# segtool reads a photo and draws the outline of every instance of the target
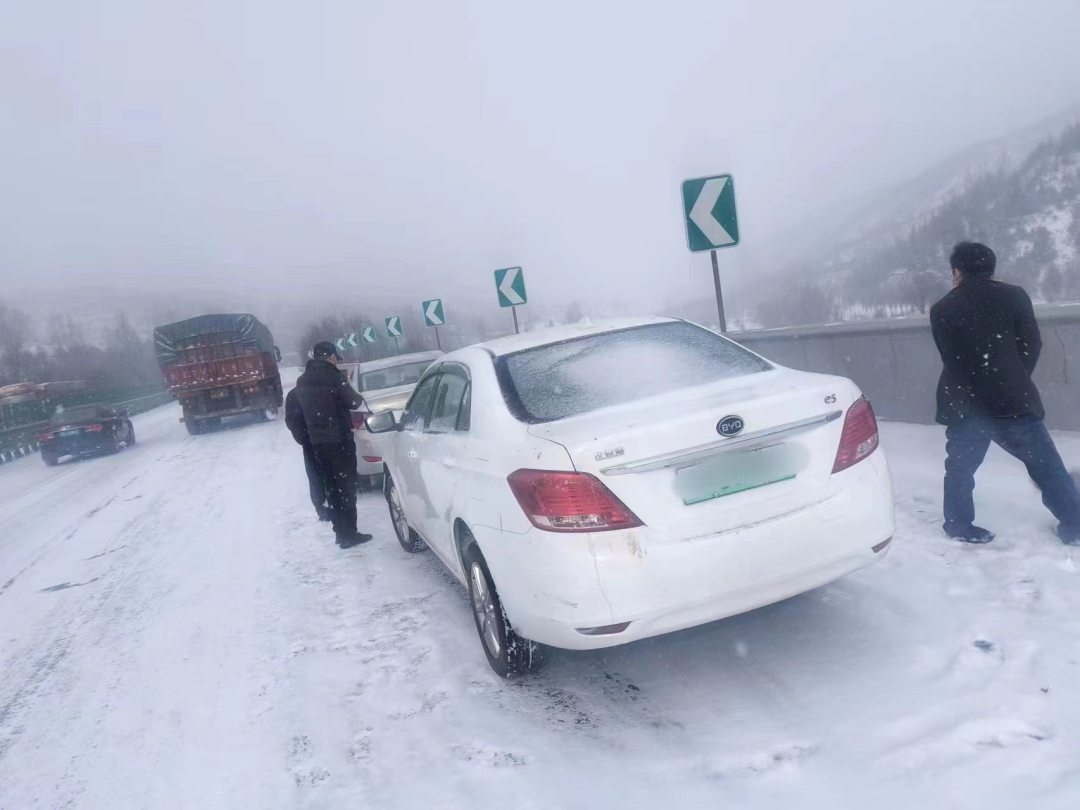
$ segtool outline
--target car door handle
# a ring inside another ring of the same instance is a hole
[[[418,457],[417,451],[412,450],[408,451],[407,456],[410,460],[416,460]]]
[[[452,458],[445,458],[442,463],[447,468],[455,468],[457,465],[456,459]]]

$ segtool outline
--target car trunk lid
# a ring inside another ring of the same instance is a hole
[[[578,470],[594,474],[648,526],[655,530],[658,541],[679,541],[763,522],[825,500],[846,409],[857,396],[853,384],[843,379],[778,369],[768,372],[730,379],[531,427],[531,434],[563,444]],[[720,434],[722,422],[728,435]]]

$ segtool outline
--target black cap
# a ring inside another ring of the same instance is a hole
[[[313,355],[315,359],[334,357],[340,358],[340,354],[337,348],[332,342],[327,341],[323,341],[316,344],[313,351]]]

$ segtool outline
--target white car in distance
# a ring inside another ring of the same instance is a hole
[[[391,436],[382,452],[386,467],[385,492],[399,542],[410,553],[429,547],[469,589],[476,625],[489,664],[502,677],[524,673],[542,666],[545,646],[578,650],[613,646],[718,620],[812,590],[884,558],[894,533],[893,490],[872,407],[850,380],[780,368],[716,333],[684,321],[652,318],[558,327],[505,338],[450,353],[428,369],[398,420],[391,410],[366,419],[371,434]]]
[[[369,434],[363,421],[371,414],[389,410],[399,416],[422,375],[433,362],[444,356],[443,351],[425,351],[360,363],[343,363],[338,366],[365,401],[366,410],[355,412],[353,418],[353,431],[357,449],[357,470],[363,485],[376,483],[383,472],[383,450],[387,437]]]

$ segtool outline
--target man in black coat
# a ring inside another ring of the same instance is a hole
[[[339,546],[346,548],[371,539],[371,535],[357,532],[356,500],[358,487],[355,444],[350,411],[361,408],[364,402],[337,367],[340,359],[333,343],[321,342],[314,347],[313,356],[298,379],[295,390],[315,463],[326,488],[330,516]]]
[[[1031,377],[1039,358],[1042,343],[1031,300],[1022,288],[995,281],[996,256],[988,246],[963,241],[955,246],[950,258],[955,288],[931,308],[932,332],[944,365],[937,392],[937,421],[947,426],[947,455],[944,494],[945,533],[956,539],[974,543],[991,542],[993,533],[974,525],[974,477],[992,441],[1023,462],[1036,485],[1041,489],[1044,503],[1059,521],[1058,534],[1065,543],[1080,544],[1080,491],[1065,467],[1043,421],[1045,414],[1039,393]]]
[[[330,522],[330,513],[327,504],[327,486],[321,475],[313,450],[296,389],[294,387],[285,398],[285,422],[294,439],[302,448],[306,472],[309,484],[309,494],[320,521]]]

